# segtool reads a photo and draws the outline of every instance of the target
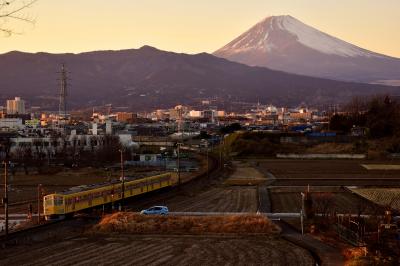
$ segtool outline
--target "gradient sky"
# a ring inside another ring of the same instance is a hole
[[[165,50],[189,53],[212,52],[221,47],[267,16],[288,14],[320,30],[366,49],[400,58],[400,0],[394,0],[286,0],[124,0],[39,0],[34,7],[26,11],[27,15],[36,17],[36,26],[24,25],[16,26],[18,31],[24,31],[23,35],[14,35],[10,37],[0,37],[0,53],[15,50],[34,52],[40,51],[57,52],[77,52],[97,50],[112,50],[130,48],[138,48],[146,44]],[[13,26],[12,21],[8,21],[7,27]]]

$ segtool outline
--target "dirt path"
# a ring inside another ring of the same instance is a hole
[[[345,260],[340,250],[336,248],[326,244],[318,240],[307,234],[302,235],[289,226],[285,222],[278,221],[277,224],[281,227],[282,231],[282,236],[287,240],[293,243],[298,246],[305,248],[312,251],[322,262],[322,265],[333,266],[340,266],[344,265]]]

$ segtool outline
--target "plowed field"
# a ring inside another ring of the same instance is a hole
[[[13,249],[2,255],[0,261],[0,265],[313,265],[313,260],[307,251],[283,240],[266,237],[250,237],[196,236],[154,236],[116,235],[110,237],[98,238],[89,238],[83,237],[70,239],[55,243],[38,244],[31,246],[23,246]]]

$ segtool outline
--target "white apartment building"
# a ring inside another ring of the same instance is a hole
[[[15,97],[15,99],[13,100],[7,100],[7,114],[25,114],[25,102],[23,99],[22,101],[20,97]]]
[[[22,129],[25,127],[22,122],[22,119],[18,118],[3,118],[1,119],[0,120],[0,128],[17,129]]]

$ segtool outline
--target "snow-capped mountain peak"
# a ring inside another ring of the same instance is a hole
[[[271,16],[264,19],[232,41],[214,53],[214,55],[253,66],[261,66],[298,74],[343,80],[367,82],[380,82],[386,80],[400,80],[400,59],[372,52],[330,35],[308,25],[289,15],[282,16]]]
[[[380,55],[363,49],[322,32],[305,24],[289,15],[284,15],[282,16],[273,16],[265,18],[239,37],[218,51],[217,52],[231,51],[228,53],[253,50],[272,51],[274,48],[279,49],[277,37],[279,39],[278,33],[283,34],[291,34],[298,42],[307,47],[318,51],[322,53],[347,57],[363,56],[372,57],[370,56],[379,57]]]

